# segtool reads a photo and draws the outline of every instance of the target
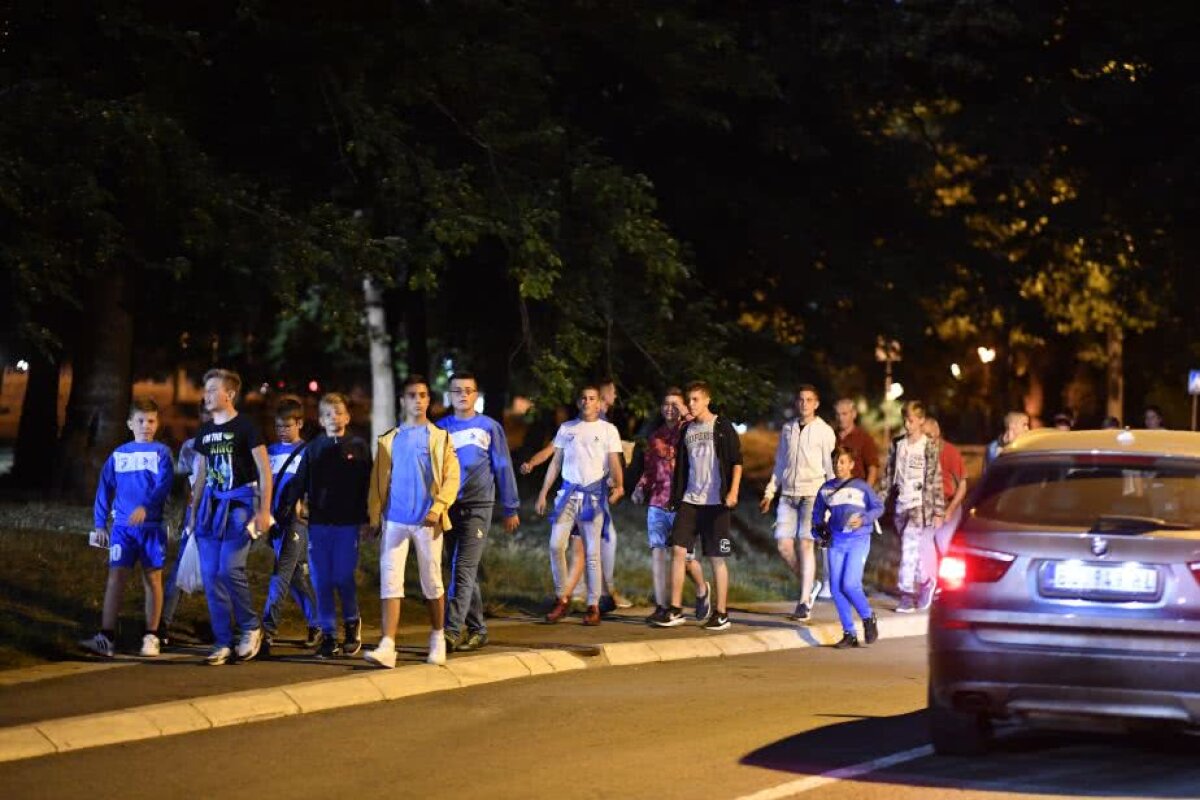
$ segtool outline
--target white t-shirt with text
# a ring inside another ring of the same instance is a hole
[[[608,471],[608,456],[612,453],[622,454],[621,438],[615,426],[603,420],[587,422],[577,418],[561,425],[552,444],[563,451],[562,476],[565,482],[582,486],[591,484],[605,477]]]
[[[918,440],[910,442],[907,437],[900,441],[897,450],[897,460],[896,467],[898,478],[897,510],[906,510],[918,507],[922,504],[922,492],[924,484],[926,461],[926,438],[923,434]]]

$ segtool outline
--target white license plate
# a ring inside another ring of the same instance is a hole
[[[1157,593],[1158,572],[1152,568],[1129,565],[1101,565],[1073,562],[1053,562],[1048,565],[1043,580],[1043,588],[1057,592],[1133,596],[1151,596]]]

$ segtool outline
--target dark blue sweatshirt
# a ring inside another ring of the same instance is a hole
[[[370,447],[362,438],[355,436],[334,438],[322,433],[309,442],[300,459],[300,466],[279,497],[278,506],[282,514],[294,506],[297,500],[307,497],[309,524],[346,526],[362,524],[368,522],[367,497],[372,466]]]

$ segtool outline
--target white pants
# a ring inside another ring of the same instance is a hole
[[[566,555],[572,530],[578,525],[585,548],[587,600],[589,606],[598,604],[601,592],[602,576],[600,552],[604,522],[604,516],[598,512],[590,522],[577,522],[582,500],[576,495],[565,502],[552,528],[550,542],[550,558],[556,598],[565,597],[565,585],[568,573]]]
[[[385,523],[380,550],[380,567],[381,599],[405,598],[404,583],[405,570],[410,540],[415,549],[422,591],[426,599],[437,599],[443,595],[441,559],[443,548],[443,539],[441,535],[433,536],[434,529],[423,525],[407,525],[389,521]]]
[[[927,581],[936,580],[938,565],[938,556],[934,538],[937,529],[931,526],[925,527],[921,525],[920,508],[912,511],[899,511],[896,515],[896,526],[901,532],[901,558],[898,574],[898,589],[905,594],[915,595]]]

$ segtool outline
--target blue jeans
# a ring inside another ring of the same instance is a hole
[[[852,610],[856,610],[860,618],[865,620],[873,615],[864,591],[862,582],[864,569],[871,545],[871,535],[868,529],[861,533],[835,534],[829,549],[830,590],[844,631],[851,632],[855,630]]]
[[[252,541],[246,531],[246,523],[253,518],[252,509],[239,505],[230,509],[224,528],[215,535],[197,536],[197,541],[205,592],[215,644],[219,646],[233,646],[233,621],[243,634],[258,629],[260,622],[252,603],[246,568],[247,558]]]
[[[356,591],[355,574],[358,561],[359,525],[331,525],[309,524],[309,562],[312,582],[316,595],[317,619],[323,633],[329,637],[335,636],[336,617],[335,592],[341,601],[343,620],[348,621],[357,620],[359,616]]]
[[[451,508],[450,515],[453,528],[445,533],[445,547],[450,559],[450,580],[448,585],[445,624],[447,634],[458,635],[465,625],[468,631],[486,634],[487,630],[484,619],[481,592],[478,581],[478,573],[493,512],[493,507],[461,507],[456,505]]]
[[[275,557],[274,569],[270,581],[267,600],[263,612],[263,621],[266,632],[273,635],[278,629],[284,600],[290,594],[300,609],[309,628],[316,625],[316,600],[307,576],[306,561],[308,553],[308,528],[304,524],[293,522],[288,530],[272,540]]]

